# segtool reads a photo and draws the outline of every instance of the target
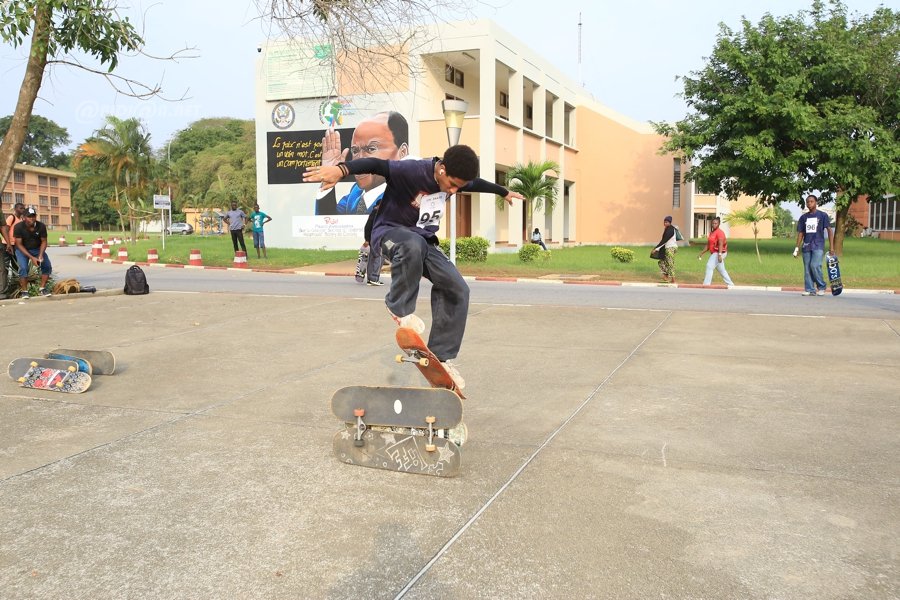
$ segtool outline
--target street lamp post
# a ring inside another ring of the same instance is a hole
[[[443,100],[442,105],[445,121],[449,146],[456,146],[459,142],[464,118],[468,108],[468,102],[461,100]],[[456,194],[452,194],[450,198],[450,260],[454,265],[456,262]]]

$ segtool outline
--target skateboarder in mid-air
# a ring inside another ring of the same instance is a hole
[[[514,198],[525,199],[522,195],[477,177],[479,170],[479,158],[469,146],[457,145],[448,149],[442,158],[397,161],[372,158],[362,158],[332,166],[310,167],[304,175],[304,182],[321,182],[324,188],[331,187],[348,174],[376,174],[385,178],[387,186],[373,225],[371,244],[380,248],[391,264],[391,285],[385,300],[391,316],[400,327],[408,327],[421,334],[425,328],[423,321],[414,314],[421,277],[431,280],[432,325],[427,346],[439,359],[460,389],[466,384],[455,367],[448,362],[457,357],[465,330],[469,299],[469,288],[462,276],[440,249],[437,234],[448,195],[458,193],[491,193],[501,196],[511,205]]]

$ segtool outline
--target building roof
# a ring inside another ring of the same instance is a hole
[[[16,163],[14,166],[14,170],[32,172],[40,174],[51,175],[65,177],[72,179],[76,177],[76,173],[47,167],[41,167],[25,164],[27,163]]]

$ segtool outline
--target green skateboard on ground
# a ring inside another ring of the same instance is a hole
[[[460,451],[458,445],[441,435],[460,423],[462,418],[462,403],[457,395],[447,389],[351,386],[339,389],[332,398],[332,410],[336,417],[347,424],[333,438],[333,449],[336,457],[345,463],[389,470],[448,477],[457,475],[460,467]]]
[[[91,376],[86,373],[77,371],[74,366],[64,370],[55,369],[42,367],[34,361],[28,371],[17,380],[21,386],[26,388],[68,393],[81,393],[87,390],[91,384]]]
[[[115,372],[116,364],[115,358],[111,352],[96,350],[79,350],[58,348],[45,355],[49,358],[72,360],[82,359],[90,363],[92,367],[92,374],[97,375],[111,375]]]
[[[67,370],[71,367],[78,371],[86,372],[89,376],[91,374],[90,370],[82,369],[78,363],[74,361],[56,359],[24,357],[16,359],[11,362],[8,367],[8,374],[11,379],[16,380],[25,375],[30,368],[35,364],[45,368],[61,370]],[[90,365],[82,361],[87,368],[90,369]]]

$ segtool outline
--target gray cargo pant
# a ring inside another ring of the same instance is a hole
[[[391,263],[391,286],[384,301],[392,314],[401,317],[414,313],[422,276],[433,283],[431,294],[432,326],[427,345],[442,362],[452,359],[458,355],[465,329],[469,302],[469,287],[459,272],[437,245],[429,244],[423,236],[406,228],[396,228],[386,231],[380,241],[382,251]]]

